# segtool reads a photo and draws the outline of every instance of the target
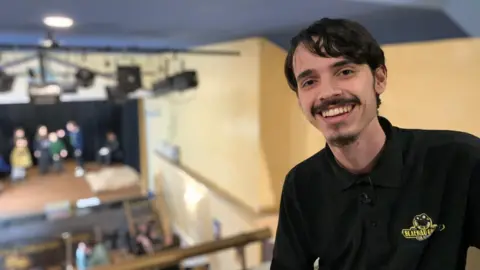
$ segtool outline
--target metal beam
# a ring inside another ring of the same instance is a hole
[[[162,54],[166,53],[189,54],[215,56],[240,56],[240,51],[216,50],[200,50],[190,49],[168,48],[148,48],[131,46],[133,47],[112,47],[106,46],[102,47],[88,46],[63,46],[47,48],[37,45],[19,44],[21,45],[13,44],[0,44],[0,50],[18,50],[37,51],[42,50],[50,52],[70,52],[91,53],[95,52],[98,53],[117,53],[140,54]]]

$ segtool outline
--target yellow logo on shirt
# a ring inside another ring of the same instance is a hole
[[[402,234],[405,238],[410,239],[415,239],[421,241],[428,239],[435,231],[442,231],[445,229],[445,225],[441,224],[435,224],[431,218],[427,214],[424,213],[417,215],[413,218],[412,225],[410,228],[402,230]]]

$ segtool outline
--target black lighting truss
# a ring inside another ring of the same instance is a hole
[[[0,51],[16,51],[20,50],[27,51],[33,51],[33,54],[20,59],[16,59],[0,65],[0,70],[4,70],[8,68],[22,64],[36,58],[39,60],[40,73],[40,77],[43,83],[46,77],[45,60],[55,62],[61,65],[78,69],[82,69],[86,68],[77,64],[57,58],[49,53],[61,52],[78,53],[103,53],[107,54],[112,53],[119,54],[163,54],[170,53],[175,55],[182,54],[190,54],[210,56],[240,56],[240,52],[236,51],[216,50],[204,50],[169,48],[157,48],[127,47],[117,47],[105,46],[101,47],[89,46],[64,46],[48,47],[48,48],[38,45],[32,45],[0,44]],[[96,75],[108,78],[114,78],[116,75],[109,73],[102,73],[89,68],[87,69]]]

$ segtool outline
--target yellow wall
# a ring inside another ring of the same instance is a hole
[[[453,40],[384,46],[389,74],[387,89],[382,98],[384,102],[380,110],[381,114],[389,118],[395,125],[414,128],[435,129],[449,129],[465,131],[480,136],[480,125],[475,121],[475,117],[480,115],[480,107],[477,102],[480,98],[479,84],[480,80],[478,63],[480,63],[480,39],[460,39]]]
[[[152,112],[157,110],[157,116],[151,116],[148,121],[150,152],[153,145],[158,145],[162,139],[181,146],[181,160],[183,165],[192,169],[222,189],[239,199],[244,200],[252,209],[259,209],[266,205],[273,205],[273,200],[271,194],[265,193],[260,195],[260,190],[269,190],[268,181],[263,180],[267,177],[262,169],[262,155],[259,148],[260,124],[259,120],[260,108],[259,88],[260,82],[260,39],[247,39],[207,47],[208,49],[229,50],[236,50],[241,52],[241,56],[220,56],[186,55],[179,56],[185,61],[186,68],[198,70],[199,86],[196,90],[182,94],[174,94],[145,102],[146,110]]]
[[[260,87],[259,91],[260,101],[260,141],[263,154],[263,158],[266,165],[263,169],[270,176],[265,180],[270,183],[270,190],[266,191],[262,191],[262,194],[272,193],[275,198],[275,207],[279,205],[281,191],[284,179],[288,171],[302,160],[316,152],[324,143],[324,139],[305,119],[298,105],[295,93],[288,86],[284,74],[284,62],[286,54],[284,50],[266,40],[262,40],[260,45],[261,47],[260,64]],[[311,147],[305,142],[310,142],[315,145],[319,145],[319,147]]]

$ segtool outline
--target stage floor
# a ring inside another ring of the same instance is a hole
[[[129,198],[142,196],[140,185],[117,190],[95,194],[91,191],[87,182],[82,178],[78,178],[74,177],[74,173],[75,163],[66,163],[64,172],[60,174],[51,173],[43,176],[38,174],[37,168],[31,168],[28,172],[27,179],[23,182],[16,184],[11,184],[9,180],[5,181],[7,185],[0,193],[0,217],[20,216],[24,215],[40,213],[44,211],[46,204],[68,200],[72,202],[82,198],[97,197],[103,202],[120,200]],[[86,164],[86,171],[95,171],[101,168],[95,164]]]

